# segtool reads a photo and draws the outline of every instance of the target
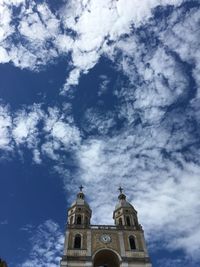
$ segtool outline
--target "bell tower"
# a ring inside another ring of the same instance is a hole
[[[60,264],[61,267],[152,267],[145,243],[144,234],[142,227],[138,221],[137,212],[133,206],[127,200],[122,188],[119,188],[120,193],[118,197],[118,202],[113,213],[114,225],[93,225],[90,223],[92,212],[88,204],[85,199],[82,186],[80,186],[80,190],[77,195],[76,199],[68,210],[67,217],[67,227],[65,235],[64,252]]]
[[[69,224],[72,228],[74,226],[81,227],[85,226],[86,227],[90,225],[90,221],[92,212],[88,204],[85,200],[85,196],[83,192],[82,193],[83,188],[82,184],[79,188],[80,190],[78,194],[77,195],[76,201],[72,203],[71,207],[68,210],[68,226]]]
[[[130,203],[126,201],[126,196],[127,195],[123,194],[123,188],[119,187],[119,188],[120,193],[118,197],[119,202],[115,207],[115,209],[113,213],[113,218],[116,226],[122,226],[126,229],[132,228],[139,229],[140,227],[138,221],[137,215],[137,211],[134,208]]]

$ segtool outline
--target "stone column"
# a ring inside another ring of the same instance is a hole
[[[119,231],[118,234],[119,238],[119,242],[120,246],[121,257],[125,257],[126,256],[125,251],[124,240],[122,231]]]
[[[90,256],[91,256],[91,230],[87,230],[87,254],[85,255]]]
[[[68,254],[67,253],[68,245],[68,240],[69,234],[68,229],[65,234],[65,238],[64,249],[64,255]]]

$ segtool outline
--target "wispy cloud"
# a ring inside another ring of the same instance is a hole
[[[0,147],[1,151],[7,151],[7,153],[17,152],[22,153],[24,147],[28,148],[33,154],[33,161],[36,163],[41,163],[41,156],[48,156],[53,159],[57,159],[56,152],[66,149],[71,150],[76,149],[80,141],[80,130],[74,125],[72,117],[68,115],[66,111],[60,110],[56,107],[49,108],[48,112],[45,112],[40,105],[36,105],[25,107],[11,114],[8,106],[0,105],[0,125],[2,125],[0,132],[1,133],[0,140]]]
[[[7,225],[8,223],[8,221],[6,220],[2,220],[4,221],[0,221],[0,225]]]
[[[59,263],[62,252],[64,240],[64,236],[59,227],[56,223],[51,220],[47,220],[42,224],[38,226],[36,230],[32,233],[33,235],[31,239],[31,250],[25,261],[19,265],[17,266],[22,267],[30,267],[34,266],[45,267],[55,267],[59,265]]]
[[[196,266],[196,263],[193,264],[190,258],[186,258],[179,257],[172,259],[168,258],[164,258],[161,260],[157,260],[158,265],[164,267],[176,267],[189,266],[191,267]]]
[[[0,149],[9,150],[10,150],[10,140],[11,142],[10,132],[9,130],[12,125],[12,121],[10,115],[8,107],[2,105],[0,108]]]

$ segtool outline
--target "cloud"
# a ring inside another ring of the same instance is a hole
[[[6,220],[2,220],[4,221],[0,221],[0,225],[7,225],[8,223],[8,221]]]
[[[1,107],[0,105],[0,149],[6,150],[10,150],[11,148],[10,144],[11,144],[10,128],[12,124],[12,121],[9,110],[7,106],[2,105]]]
[[[180,5],[183,1],[143,1],[142,6],[140,1],[126,1],[126,4],[123,0],[117,1],[105,0],[100,2],[92,1],[79,1],[78,5],[76,1],[69,1],[66,7],[63,7],[61,14],[65,27],[71,29],[75,32],[77,37],[75,37],[74,46],[72,50],[72,63],[75,68],[69,75],[63,90],[68,90],[73,84],[77,85],[81,73],[86,73],[97,63],[100,56],[105,54],[107,49],[107,45],[111,40],[114,46],[120,39],[123,34],[131,34],[131,25],[138,27],[145,23],[152,15],[153,8],[160,5]]]
[[[71,54],[71,71],[62,90],[68,90],[70,86],[77,85],[80,77],[81,73],[86,73],[97,63],[99,59],[106,52],[107,42],[117,43],[123,34],[129,34],[131,31],[131,25],[133,24],[138,27],[146,22],[151,18],[153,9],[157,6],[175,5],[177,6],[181,4],[182,0],[168,0],[158,1],[160,0],[143,1],[142,6],[139,0],[129,1],[124,4],[124,0],[114,1],[110,0],[96,1],[69,1],[58,10],[56,14],[52,12],[47,3],[36,3],[30,0],[27,6],[24,0],[14,1],[4,1],[0,4],[1,24],[0,41],[1,45],[0,54],[0,62],[4,63],[12,61],[15,66],[22,68],[27,68],[33,70],[38,70],[49,62],[53,61],[61,55],[66,54]],[[15,7],[19,8],[14,13]]]
[[[21,111],[15,116],[14,121],[13,133],[13,137],[17,145],[27,142],[28,146],[32,147],[33,146],[34,146],[37,139],[38,134],[37,126],[43,115],[41,111],[39,106],[35,105],[37,106],[32,106],[30,111],[23,110]]]
[[[176,267],[189,266],[191,267],[196,266],[196,263],[192,263],[190,258],[176,257],[174,260],[172,257],[172,259],[168,257],[169,258],[164,258],[160,260],[157,260],[158,266],[169,267]]]
[[[184,18],[182,16],[182,10],[178,10],[176,13],[171,16],[169,22],[169,26],[160,34],[160,38],[165,45],[171,50],[177,53],[180,58],[183,62],[187,62],[189,64],[193,65],[193,76],[199,87],[199,77],[200,67],[199,60],[200,56],[199,47],[199,29],[198,24],[200,17],[199,7],[197,7],[190,10]],[[184,31],[184,36],[180,34]]]
[[[56,107],[49,108],[48,112],[43,111],[42,105],[35,105],[24,107],[11,114],[9,106],[0,105],[0,123],[1,127],[0,132],[0,149],[5,152],[10,153],[17,152],[15,153],[23,154],[23,148],[26,147],[33,153],[33,161],[37,164],[42,163],[42,157],[45,156],[49,157],[54,160],[58,160],[60,156],[55,154],[62,150],[71,151],[74,149],[76,150],[81,140],[81,135],[79,129],[74,124],[73,118],[69,116],[68,111],[64,109],[60,110]]]
[[[16,66],[22,68],[27,68],[33,70],[39,70],[41,66],[58,57],[57,46],[58,41],[55,37],[59,36],[59,40],[63,41],[60,36],[61,32],[60,27],[60,22],[50,10],[46,3],[40,4],[36,4],[35,1],[29,1],[28,5],[26,5],[25,1],[4,1],[0,5],[0,14],[4,18],[1,29],[0,36],[1,49],[0,52],[0,62],[4,63],[7,62],[12,62]],[[58,48],[62,47],[61,44]]]
[[[57,223],[56,223],[51,220],[47,220],[42,224],[38,226],[36,230],[32,233],[33,235],[30,241],[32,246],[31,250],[26,260],[19,265],[17,266],[22,267],[30,267],[35,266],[42,267],[46,266],[47,267],[55,267],[59,265],[60,257],[64,242],[64,236],[60,229],[60,228]]]

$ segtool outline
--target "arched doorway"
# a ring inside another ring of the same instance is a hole
[[[93,267],[120,267],[120,262],[119,258],[117,254],[111,250],[107,249],[103,249],[99,251],[95,254],[93,261]]]

